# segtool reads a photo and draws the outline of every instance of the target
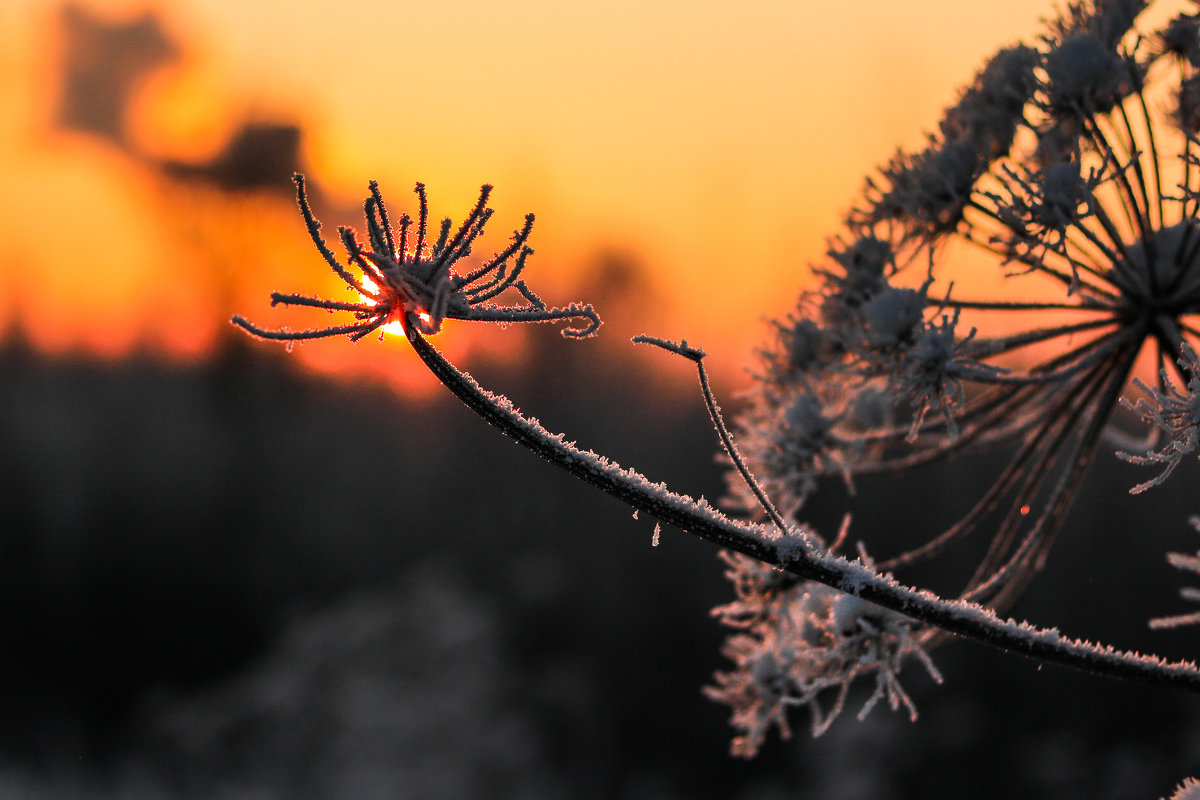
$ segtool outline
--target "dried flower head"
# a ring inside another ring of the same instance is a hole
[[[813,736],[821,735],[843,711],[850,687],[859,677],[875,677],[874,689],[857,714],[861,720],[884,698],[893,710],[903,706],[915,720],[916,707],[899,682],[899,672],[910,659],[918,660],[935,682],[943,680],[924,649],[932,635],[910,619],[853,596],[812,581],[797,582],[779,570],[739,554],[725,553],[726,574],[737,589],[737,599],[712,613],[737,631],[727,639],[724,652],[734,663],[733,670],[716,673],[714,686],[706,687],[705,694],[734,708],[730,723],[740,732],[731,745],[733,754],[746,757],[755,755],[772,727],[777,727],[784,738],[790,737],[788,710],[799,705],[809,708]]]
[[[1194,452],[1200,444],[1200,359],[1188,343],[1183,342],[1178,366],[1189,376],[1184,391],[1178,390],[1165,370],[1160,373],[1160,387],[1150,387],[1135,377],[1134,383],[1147,394],[1149,398],[1139,398],[1134,404],[1123,398],[1121,403],[1144,421],[1154,426],[1168,437],[1163,447],[1140,454],[1120,452],[1119,456],[1128,462],[1139,465],[1165,465],[1159,475],[1132,488],[1131,493],[1140,493],[1165,481],[1186,455]]]
[[[739,433],[748,465],[783,513],[793,515],[821,478],[901,471],[986,447],[1007,445],[1011,458],[965,516],[908,551],[891,554],[877,566],[889,572],[935,556],[965,537],[986,530],[991,542],[958,597],[1000,609],[1011,603],[1043,562],[1109,424],[1133,382],[1135,362],[1147,352],[1162,370],[1161,384],[1129,409],[1167,435],[1164,447],[1126,459],[1165,469],[1135,491],[1160,483],[1198,445],[1200,363],[1194,354],[1200,338],[1200,139],[1196,138],[1199,24],[1196,15],[1179,15],[1158,32],[1133,27],[1145,3],[1122,0],[1071,2],[1035,41],[1003,49],[989,60],[917,152],[900,152],[866,182],[863,195],[814,273],[819,283],[777,329]],[[751,661],[775,645],[779,633],[738,631],[728,648],[738,668],[712,695],[729,703],[752,744],[761,738],[747,720],[779,717],[785,705],[808,701],[814,669],[807,661],[785,701],[749,700]],[[778,604],[777,620],[791,619],[811,590],[786,581],[764,604]],[[972,296],[972,273],[989,266],[1012,286],[1013,296]],[[755,511],[754,498],[730,479],[744,509]],[[790,644],[780,666],[807,651]],[[921,631],[911,631],[894,642],[922,642]]]
[[[1154,105],[1163,91],[1179,96],[1197,72],[1188,57],[1198,20],[1182,15],[1151,38],[1132,30],[1142,2],[1072,2],[1033,44],[1004,48],[986,64],[918,153],[899,153],[873,177],[830,252],[829,262],[814,267],[822,286],[802,297],[799,309],[780,331],[742,433],[751,468],[790,513],[822,475],[905,468],[987,445],[1017,443],[1014,459],[967,517],[931,538],[928,546],[882,563],[888,569],[924,557],[979,528],[992,507],[1005,506],[996,541],[963,595],[998,600],[1025,580],[1044,556],[1144,348],[1154,352],[1164,370],[1173,371],[1199,333],[1194,320],[1200,309],[1200,175],[1197,141]],[[970,297],[964,249],[975,249],[1023,293],[1018,298]],[[1155,411],[1144,400],[1136,407],[1150,423],[1175,425],[1186,396],[1154,389]],[[1140,459],[1173,467],[1182,451],[1193,450],[1186,425],[1173,430],[1169,448]],[[802,426],[803,448],[792,444],[797,405],[821,409],[820,426]],[[996,330],[988,316],[1016,321],[1005,335],[980,336],[976,328]],[[879,412],[884,397],[892,413]]]
[[[527,245],[535,216],[530,213],[507,247],[472,269],[456,273],[456,268],[467,258],[493,212],[486,206],[492,187],[484,184],[476,204],[455,232],[450,218],[442,220],[436,239],[429,241],[427,196],[423,183],[414,187],[420,206],[415,221],[405,213],[394,229],[376,183],[372,180],[365,208],[369,248],[365,248],[351,228],[339,227],[339,234],[348,255],[344,266],[327,246],[307,198],[303,175],[294,175],[300,209],[312,241],[331,268],[361,299],[356,303],[274,292],[271,304],[295,305],[350,312],[357,321],[349,324],[302,331],[263,329],[236,315],[233,322],[255,336],[287,342],[345,334],[355,341],[395,320],[428,335],[438,333],[445,319],[509,322],[580,321],[579,326],[563,328],[563,336],[584,337],[592,335],[602,323],[590,305],[572,304],[564,308],[549,308],[520,278],[532,251]],[[525,301],[513,307],[490,302],[511,288]]]

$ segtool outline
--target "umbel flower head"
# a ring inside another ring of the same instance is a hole
[[[450,218],[442,220],[436,239],[429,240],[427,195],[423,183],[415,184],[419,205],[416,221],[404,213],[394,229],[376,182],[369,183],[370,194],[365,203],[368,247],[364,247],[351,227],[338,228],[348,258],[344,266],[320,236],[320,226],[309,205],[303,175],[294,175],[300,209],[312,241],[331,268],[360,298],[356,303],[291,294],[272,293],[272,304],[297,305],[352,313],[353,323],[301,331],[263,329],[237,315],[231,321],[257,337],[288,342],[346,334],[355,341],[395,320],[426,335],[438,333],[445,319],[474,320],[506,323],[575,320],[580,324],[562,329],[563,336],[584,337],[592,335],[602,323],[590,305],[572,304],[564,308],[550,308],[527,286],[521,276],[532,250],[527,244],[535,217],[527,214],[523,227],[515,232],[508,246],[477,266],[460,273],[455,270],[469,255],[493,212],[486,206],[492,187],[484,184],[475,205],[455,232]],[[524,300],[521,305],[509,306],[490,303],[511,288]]]
[[[988,61],[916,152],[899,152],[872,177],[815,271],[818,287],[803,294],[793,315],[778,322],[739,434],[746,461],[782,514],[793,516],[823,476],[841,477],[853,492],[858,475],[901,472],[970,451],[1003,446],[1011,458],[963,517],[907,552],[885,554],[876,566],[889,573],[937,555],[973,534],[991,541],[957,597],[1001,610],[1014,600],[1046,558],[1094,455],[1126,393],[1145,393],[1149,398],[1123,403],[1151,426],[1147,452],[1123,455],[1133,463],[1161,467],[1161,473],[1134,490],[1158,484],[1200,444],[1200,324],[1200,30],[1197,14],[1180,13],[1159,30],[1138,31],[1136,22],[1147,3],[1130,0],[1081,0],[1069,4],[1035,41],[1002,49]],[[731,704],[743,752],[761,742],[764,698],[785,689],[767,717],[783,725],[777,709],[811,702],[812,663],[835,664],[806,635],[794,615],[771,610],[782,593],[805,592],[786,576],[760,596],[758,613],[740,609],[755,622],[752,650],[786,654],[776,673],[794,677],[752,690],[758,665],[741,630],[729,644],[736,666],[712,693]],[[997,271],[1013,293],[973,294],[973,272]],[[1135,364],[1149,362],[1160,375],[1156,388],[1135,382]],[[742,507],[753,512],[756,498],[731,478]],[[922,642],[919,630],[894,642]],[[1154,450],[1159,433],[1169,440]]]

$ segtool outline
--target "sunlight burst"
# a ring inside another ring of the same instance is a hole
[[[402,319],[398,318],[388,322],[381,327],[381,331],[391,334],[402,336],[405,335]],[[362,276],[361,281],[364,288],[373,293],[377,292],[379,288],[376,283],[366,276]],[[368,295],[360,294],[362,301],[366,304],[372,306],[377,305],[377,301]],[[426,323],[430,322],[431,318],[428,312],[422,311],[418,315],[421,320]]]

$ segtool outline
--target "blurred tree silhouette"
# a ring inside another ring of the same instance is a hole
[[[178,56],[178,48],[167,36],[154,14],[148,12],[132,22],[108,22],[80,6],[67,3],[59,12],[62,60],[61,91],[57,117],[58,125],[99,135],[119,145],[127,144],[125,112],[135,90],[146,74]]]

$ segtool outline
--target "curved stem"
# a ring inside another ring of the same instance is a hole
[[[1130,653],[1062,636],[1059,632],[999,618],[994,611],[976,604],[945,599],[932,593],[904,585],[861,564],[822,551],[810,536],[781,536],[770,527],[735,521],[706,503],[676,493],[590,451],[582,451],[519,412],[506,397],[490,393],[450,363],[410,325],[406,325],[408,341],[425,364],[444,385],[478,415],[518,443],[588,483],[642,511],[721,546],[742,553],[796,575],[849,593],[934,627],[1003,650],[1016,652],[1042,662],[1058,664],[1102,675],[1200,692],[1200,669],[1192,662],[1169,663],[1161,658]]]
[[[645,343],[654,345],[693,361],[697,368],[699,383],[706,408],[726,454],[764,511],[779,531],[787,535],[788,526],[758,482],[747,467],[724,421],[718,405],[712,391],[707,372],[703,364],[704,352],[696,348],[689,347],[685,340],[677,343],[646,335],[639,335],[632,338],[633,343]]]

